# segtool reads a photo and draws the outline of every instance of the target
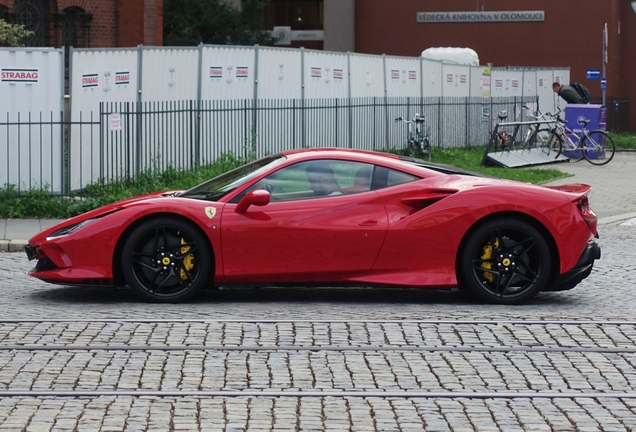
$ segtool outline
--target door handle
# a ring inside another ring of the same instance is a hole
[[[367,220],[365,221],[361,222],[360,221],[359,226],[375,226],[377,225],[377,221],[373,220]]]

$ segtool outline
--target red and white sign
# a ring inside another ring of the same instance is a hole
[[[460,83],[463,84],[467,84],[467,75],[460,75]]]
[[[395,80],[399,80],[400,78],[400,74],[399,70],[391,70],[391,79]]]
[[[447,74],[446,77],[446,82],[449,83],[453,83],[453,75],[451,74]]]
[[[99,84],[99,74],[95,73],[93,74],[86,74],[82,75],[82,88],[88,88],[97,87]]]
[[[15,83],[18,82],[31,83],[35,83],[39,82],[39,69],[29,69],[7,68],[2,68],[0,71],[0,81],[3,82]]]
[[[110,130],[113,131],[119,131],[122,129],[121,126],[121,117],[120,113],[112,113],[109,115],[110,121]]]
[[[409,70],[408,73],[408,79],[411,80],[416,80],[417,78],[417,72],[413,70]]]
[[[236,71],[236,77],[239,78],[248,78],[248,67],[242,66],[237,66]]]
[[[344,78],[344,74],[342,69],[333,69],[333,79],[341,80]]]
[[[539,79],[538,81],[538,85],[541,87],[543,87],[544,83],[544,80],[543,79]]]
[[[499,79],[495,80],[495,87],[500,88],[504,87],[503,86],[503,81],[502,79]]]
[[[520,84],[519,80],[512,80],[511,83],[513,88],[518,88]]]
[[[121,71],[123,72],[116,72],[115,75],[115,85],[126,85],[130,83],[130,72],[126,71]]]
[[[220,66],[212,66],[214,67],[210,67],[209,74],[209,78],[219,79],[223,77],[223,68]]]
[[[322,76],[322,69],[319,67],[311,67],[311,77],[314,78],[321,78]]]

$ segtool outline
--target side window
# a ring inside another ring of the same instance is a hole
[[[348,161],[334,160],[318,160],[299,163],[285,167],[268,176],[248,189],[253,190],[261,188],[270,191],[272,201],[285,201],[306,199],[358,193],[370,191],[373,177],[373,165],[369,164]]]
[[[403,172],[390,169],[388,170],[387,183],[387,187],[393,186],[414,181],[420,179],[417,177]]]
[[[376,167],[374,175],[372,188],[375,190],[398,185],[418,180],[420,179],[419,177],[393,169],[382,167]]]

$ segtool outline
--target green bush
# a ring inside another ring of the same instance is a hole
[[[241,159],[229,154],[224,154],[214,164],[187,171],[179,171],[171,167],[161,174],[151,170],[143,172],[135,181],[120,180],[106,185],[99,182],[88,186],[83,190],[70,197],[62,197],[50,194],[48,185],[41,189],[34,189],[24,192],[17,191],[15,185],[5,185],[5,188],[0,188],[0,218],[68,218],[110,203],[133,196],[158,191],[188,189],[209,179],[246,163],[247,159]],[[483,156],[484,148],[477,147],[469,149],[433,149],[433,162],[456,166],[471,171],[478,172],[497,177],[541,184],[567,175],[555,169],[512,169],[479,166]]]

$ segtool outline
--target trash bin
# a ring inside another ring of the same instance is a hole
[[[587,127],[587,131],[596,130],[606,130],[606,106],[598,104],[568,104],[565,109],[565,116],[566,124],[569,129],[573,130],[576,135],[580,136],[583,125],[580,121],[583,119],[591,120]],[[580,152],[565,151],[564,154],[569,157],[581,158]],[[587,156],[593,159],[599,158],[595,151],[590,151]],[[578,139],[572,138],[574,142]]]

